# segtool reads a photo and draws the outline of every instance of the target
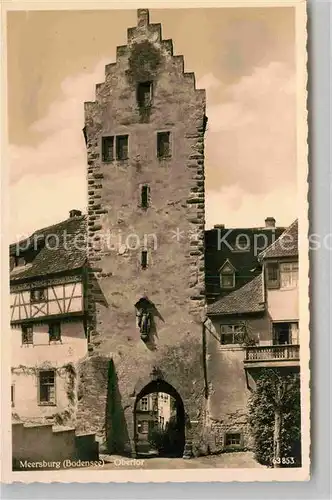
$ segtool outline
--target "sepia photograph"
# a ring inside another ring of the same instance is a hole
[[[10,481],[47,482],[173,481],[202,481],[292,481],[309,479],[309,343],[306,70],[306,32],[305,3],[287,1],[190,8],[89,8],[6,11],[6,65],[8,205],[8,280],[3,327],[9,334],[2,338],[8,390],[6,433]]]

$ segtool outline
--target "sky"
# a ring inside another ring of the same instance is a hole
[[[287,226],[296,218],[296,106],[295,83],[295,32],[294,9],[290,7],[181,9],[150,10],[150,22],[161,23],[163,38],[173,38],[174,54],[184,54],[186,71],[195,71],[197,88],[205,88],[207,92],[208,129],[206,133],[206,229],[216,224],[223,224],[227,227],[247,227],[262,226],[266,217],[275,217],[278,225]],[[82,130],[84,123],[84,101],[94,100],[95,84],[104,81],[104,65],[115,61],[116,46],[126,44],[127,27],[136,26],[136,10],[116,11],[18,11],[9,13],[7,27],[9,163],[10,175],[10,239],[15,241],[35,230],[67,218],[70,208],[86,209],[86,153]]]

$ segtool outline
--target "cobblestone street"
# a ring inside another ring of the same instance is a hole
[[[190,459],[157,457],[145,459],[132,459],[115,455],[100,457],[105,460],[105,464],[102,470],[148,469],[196,469],[203,468],[265,468],[256,462],[251,452],[236,452],[217,455],[213,455]]]

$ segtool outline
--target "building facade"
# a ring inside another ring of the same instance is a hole
[[[164,431],[171,417],[171,399],[169,395],[165,393],[151,393],[142,397],[137,404],[136,411],[136,422],[137,446],[141,451],[145,449],[147,451],[151,451],[151,446],[149,442],[152,430]]]
[[[73,210],[66,221],[38,231],[24,241],[10,246],[10,282],[12,353],[12,382],[11,391],[13,416],[15,421],[31,423],[53,423],[59,425],[75,425],[77,398],[77,364],[87,353],[86,304],[85,300],[86,276],[86,252],[84,238],[86,221],[80,212]]]
[[[263,368],[273,368],[284,374],[299,371],[300,357],[298,294],[298,226],[296,220],[275,242],[258,255],[257,263],[260,268],[260,273],[242,287],[208,306],[208,319],[205,326],[205,337],[207,357],[207,373],[209,390],[208,403],[210,449],[218,451],[236,448],[251,448],[252,444],[248,422],[247,408],[249,396],[255,388],[255,381]]]

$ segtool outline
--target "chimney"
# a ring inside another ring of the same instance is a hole
[[[76,209],[72,209],[71,211],[70,209],[69,216],[71,218],[78,217],[82,216],[82,212],[81,211]]]
[[[214,229],[225,229],[225,225],[223,224],[216,224],[215,226],[214,224]]]
[[[267,217],[265,220],[265,227],[268,228],[275,228],[276,220],[272,217]]]

